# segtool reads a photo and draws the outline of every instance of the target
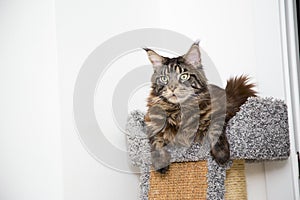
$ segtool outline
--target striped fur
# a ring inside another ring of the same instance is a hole
[[[151,49],[146,49],[149,59],[152,63],[154,70],[151,80],[152,82],[152,89],[147,101],[148,110],[145,116],[145,121],[147,129],[147,133],[150,140],[152,151],[152,159],[153,167],[162,173],[167,171],[170,160],[170,156],[167,151],[167,146],[189,146],[193,142],[202,142],[204,138],[208,139],[211,145],[211,153],[215,160],[220,164],[224,164],[230,159],[229,145],[225,133],[225,127],[227,122],[238,111],[240,106],[246,101],[248,97],[257,95],[253,90],[254,84],[248,84],[248,78],[245,76],[230,79],[227,84],[226,90],[220,88],[214,85],[209,85],[202,68],[199,47],[196,42],[185,55],[174,58],[168,58],[159,55]]]

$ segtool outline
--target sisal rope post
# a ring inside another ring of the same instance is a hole
[[[155,171],[151,171],[150,176],[150,181],[149,200],[191,200],[189,199],[198,200],[202,200],[206,199],[207,183],[207,161],[200,161],[196,162],[171,163],[170,168],[166,174],[161,174]]]
[[[171,163],[169,171],[165,174],[161,174],[155,171],[150,172],[150,186],[148,197],[149,195],[149,200],[206,200],[207,186],[207,171],[208,173],[207,165],[207,161],[196,161],[198,162],[193,162]],[[225,186],[226,190],[225,195],[225,199],[232,200],[247,200],[247,193],[245,171],[245,160],[234,160],[232,165],[230,169],[226,171],[226,175]]]
[[[245,160],[234,160],[232,165],[230,169],[226,171],[225,190],[226,188],[225,195],[225,199],[228,200],[247,200],[247,189],[246,185],[245,166]]]

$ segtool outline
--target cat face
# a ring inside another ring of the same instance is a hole
[[[183,102],[190,98],[195,97],[202,91],[207,88],[207,80],[201,66],[201,61],[199,47],[196,42],[185,55],[174,58],[169,58],[161,56],[152,50],[148,49],[144,49],[147,51],[149,59],[153,65],[154,71],[151,79],[152,83],[152,87],[154,94],[164,100],[174,104],[182,103]]]
[[[184,101],[188,98],[194,95],[198,89],[200,89],[201,85],[197,80],[192,70],[189,70],[187,66],[185,66],[183,62],[182,64],[170,62],[161,67],[157,72],[153,74],[152,81],[156,91],[158,95],[172,103],[179,103]]]

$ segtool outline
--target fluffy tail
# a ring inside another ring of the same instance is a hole
[[[253,84],[249,83],[249,77],[242,75],[242,76],[231,78],[227,81],[227,84],[225,90],[226,94],[227,106],[226,118],[226,122],[230,120],[239,110],[241,105],[245,103],[249,96],[250,97],[255,97],[257,93],[254,90],[255,84]]]

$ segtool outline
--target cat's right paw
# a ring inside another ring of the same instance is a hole
[[[154,162],[153,161],[152,166],[154,169],[156,171],[162,174],[166,174],[169,169],[169,162]]]
[[[169,165],[166,167],[164,167],[160,169],[156,170],[158,172],[162,174],[166,174],[169,169]]]
[[[164,174],[168,171],[170,163],[170,155],[167,151],[161,150],[157,150],[153,152],[152,152],[151,156],[152,160],[152,167],[153,167],[155,171],[162,173],[160,174]]]

